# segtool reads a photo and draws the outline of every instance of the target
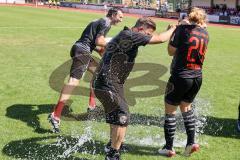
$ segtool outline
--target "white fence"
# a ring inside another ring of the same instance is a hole
[[[215,15],[208,15],[208,21],[210,22],[214,22],[218,23],[219,21],[219,16]]]
[[[235,24],[240,25],[240,17],[232,16],[230,18],[230,24]]]
[[[11,4],[25,4],[25,0],[0,0],[0,3],[5,3],[8,4],[6,3]]]

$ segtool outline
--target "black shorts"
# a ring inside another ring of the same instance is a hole
[[[183,78],[171,76],[166,87],[165,94],[165,102],[171,105],[175,105],[175,106],[179,105],[181,101],[189,103],[192,103],[197,94],[200,89],[202,82],[202,78]]]
[[[129,108],[124,97],[123,86],[123,84],[117,84],[117,83],[108,87],[103,87],[99,85],[95,85],[99,82],[94,81],[93,86],[95,95],[102,104],[104,108],[105,112],[106,122],[110,124],[123,126],[127,126],[129,123],[130,114],[129,112]]]
[[[89,63],[93,60],[91,56],[90,52],[86,52],[85,50],[80,47],[76,45],[73,45],[70,52],[72,59],[72,63],[70,71],[70,77],[78,79],[82,79],[80,78],[82,77],[84,72],[87,70]]]

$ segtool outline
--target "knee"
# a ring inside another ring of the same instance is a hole
[[[172,105],[166,102],[165,103],[165,113],[168,114],[176,114],[177,106],[178,105]]]
[[[117,111],[116,112],[108,113],[106,116],[106,122],[112,124],[112,125],[116,125],[124,127],[127,127],[129,123],[130,119],[130,114],[128,112],[120,113]]]
[[[189,112],[187,111],[191,110],[191,103],[183,102],[181,102],[180,107],[181,112]]]
[[[75,86],[79,85],[79,79],[73,78],[71,76],[68,82],[68,85]]]

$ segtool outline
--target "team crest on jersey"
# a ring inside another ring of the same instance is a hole
[[[120,48],[124,51],[126,52],[127,51],[132,48],[132,44],[133,45],[131,40],[122,40],[119,44],[120,47],[118,48]]]
[[[127,116],[123,115],[119,117],[119,121],[121,124],[125,124],[127,121]]]

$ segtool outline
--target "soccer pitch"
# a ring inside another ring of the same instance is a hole
[[[0,76],[0,150],[0,160],[15,159],[43,160],[62,159],[95,160],[105,159],[103,148],[108,139],[109,129],[107,124],[100,118],[93,120],[83,120],[79,118],[64,118],[61,122],[61,134],[50,134],[50,126],[47,120],[47,116],[58,99],[59,92],[70,68],[70,58],[69,51],[72,45],[80,36],[84,28],[90,21],[104,16],[103,14],[69,11],[41,8],[0,6]],[[227,28],[220,26],[209,26],[208,31],[210,36],[210,40],[203,70],[203,85],[197,97],[195,107],[199,125],[197,139],[201,146],[200,152],[187,159],[212,160],[235,160],[240,159],[240,135],[235,129],[240,97],[240,28]],[[125,90],[132,115],[132,122],[127,131],[126,143],[130,150],[122,155],[123,160],[151,160],[166,159],[157,154],[157,150],[164,145],[163,120],[164,113],[163,98],[166,83],[169,77],[169,68],[172,58],[167,55],[166,44],[141,47],[137,58],[135,67],[128,80]],[[77,114],[85,113],[88,105],[88,93],[90,75],[86,74],[72,99],[71,109]],[[175,148],[177,155],[174,159],[186,159],[182,154],[186,139],[183,126],[179,122],[175,142]],[[117,26],[113,26],[108,36],[114,36],[125,26],[131,27],[135,22],[137,18],[125,17],[123,23]],[[163,31],[169,23],[157,20],[157,32]],[[96,53],[93,54],[98,57]]]

